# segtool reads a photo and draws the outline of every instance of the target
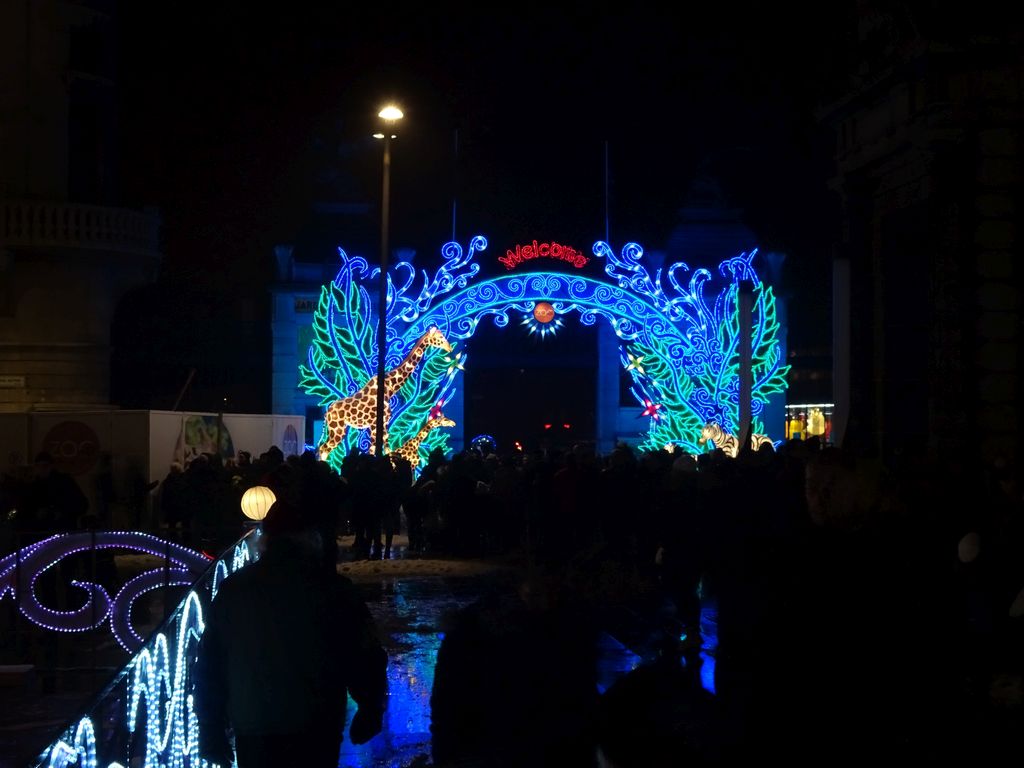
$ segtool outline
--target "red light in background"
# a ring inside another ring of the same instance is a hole
[[[568,430],[569,429],[571,428],[571,424],[569,423],[563,423],[563,428]]]
[[[552,428],[552,424],[550,423],[545,423],[544,425],[544,429],[546,430],[550,430]]]

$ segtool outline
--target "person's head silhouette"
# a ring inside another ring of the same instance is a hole
[[[268,549],[277,548],[284,541],[295,547],[312,552],[319,551],[321,543],[314,521],[301,507],[284,498],[279,498],[271,506],[262,522],[263,546]]]

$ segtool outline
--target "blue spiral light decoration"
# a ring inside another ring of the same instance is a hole
[[[477,235],[466,250],[453,241],[442,248],[444,263],[433,278],[424,270],[418,292],[415,268],[408,262],[398,263],[388,278],[386,366],[390,369],[399,363],[421,335],[436,326],[453,345],[469,340],[484,319],[506,328],[510,318],[532,313],[538,302],[549,302],[560,317],[576,314],[583,325],[592,325],[600,318],[608,322],[618,338],[623,367],[632,380],[631,391],[651,424],[644,447],[658,449],[671,445],[695,453],[703,451],[697,441],[704,425],[711,421],[734,433],[739,429],[739,285],[748,280],[753,286],[752,359],[753,363],[752,412],[754,432],[764,432],[760,417],[769,398],[784,391],[789,367],[782,363],[773,290],[759,279],[753,264],[757,249],[727,259],[718,266],[720,288],[708,290],[716,278],[711,271],[678,262],[651,274],[641,262],[644,249],[637,243],[627,243],[618,254],[604,241],[594,243],[593,254],[604,261],[607,280],[562,272],[545,271],[507,275],[472,283],[479,270],[472,257],[487,247],[486,239]],[[315,338],[301,372],[300,386],[326,405],[354,393],[375,373],[376,343],[365,280],[374,281],[380,270],[369,270],[366,260],[340,252],[342,264],[335,281],[323,288],[314,323]],[[392,402],[391,450],[419,431],[429,412],[452,399],[455,380],[466,365],[465,350],[429,354]],[[329,459],[336,467],[349,449],[368,447],[368,430],[351,430]],[[437,429],[420,447],[422,462],[436,446],[446,447],[447,435]]]

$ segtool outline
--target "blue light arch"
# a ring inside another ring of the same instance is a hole
[[[704,423],[715,422],[735,433],[739,416],[739,326],[737,299],[741,281],[751,282],[754,292],[751,348],[753,352],[753,417],[755,431],[762,431],[760,417],[769,399],[785,391],[788,366],[783,365],[773,290],[759,279],[753,264],[757,249],[725,260],[718,266],[720,289],[707,292],[715,277],[709,270],[678,262],[651,275],[641,262],[643,248],[630,242],[618,254],[602,240],[593,245],[593,255],[604,262],[609,281],[574,273],[550,271],[508,274],[474,283],[479,267],[473,257],[488,246],[485,237],[472,238],[468,250],[451,241],[441,250],[445,262],[433,277],[422,270],[422,281],[410,262],[399,262],[388,276],[386,368],[394,369],[428,328],[437,327],[456,348],[449,353],[429,350],[413,377],[392,400],[389,448],[395,450],[453,398],[457,377],[468,360],[462,347],[485,319],[505,328],[512,314],[531,313],[538,302],[549,302],[560,317],[575,314],[587,326],[605,319],[617,336],[621,366],[632,379],[631,390],[650,426],[644,448],[679,448],[696,453],[705,450],[697,441]],[[340,252],[342,265],[335,280],[323,289],[314,322],[315,339],[301,368],[301,386],[325,405],[352,394],[368,381],[376,367],[375,320],[368,289],[380,274],[363,259]],[[368,448],[368,435],[353,431],[330,457],[335,464],[352,447]],[[446,435],[438,429],[422,442],[423,458],[435,447],[446,447]]]

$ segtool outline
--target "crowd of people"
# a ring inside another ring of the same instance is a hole
[[[163,530],[211,551],[229,545],[241,533],[240,497],[247,487],[266,484],[290,509],[302,509],[316,533],[324,572],[335,572],[340,536],[351,535],[356,558],[390,558],[396,533],[407,531],[409,556],[502,558],[521,567],[522,579],[462,611],[447,628],[438,658],[432,708],[435,765],[647,766],[710,763],[770,756],[796,761],[842,763],[886,757],[919,761],[999,752],[1024,722],[1024,501],[1015,468],[959,457],[941,462],[910,450],[892,467],[811,439],[739,454],[636,451],[622,444],[605,457],[586,447],[497,455],[468,450],[447,458],[438,451],[418,473],[406,463],[354,452],[345,458],[339,475],[310,453],[286,457],[276,448],[225,464],[213,455],[173,469],[153,491]],[[656,613],[665,641],[655,668],[643,667],[597,697],[593,659],[595,633],[614,610]],[[82,503],[43,458],[31,492],[23,488],[26,509],[53,526],[73,526]],[[718,612],[714,697],[698,682],[701,610],[712,602]]]
[[[527,535],[544,574],[543,587],[473,607],[446,634],[437,667],[437,728],[442,756],[452,764],[515,765],[485,757],[487,739],[445,738],[465,717],[476,723],[490,707],[492,729],[512,719],[538,735],[527,742],[541,751],[577,748],[575,761],[555,757],[543,764],[588,765],[589,744],[597,743],[608,766],[700,764],[774,757],[800,763],[850,763],[885,758],[919,761],[992,756],[1009,747],[1024,722],[1024,605],[1024,507],[1018,478],[1010,466],[972,466],[966,456],[938,464],[922,453],[908,453],[889,469],[849,451],[798,441],[730,459],[717,451],[697,457],[619,448],[602,460],[585,451],[509,460],[467,456],[439,472],[435,493],[442,510],[460,490],[476,524],[441,538],[452,546],[488,547]],[[563,717],[546,692],[564,685],[582,693],[577,670],[593,644],[581,637],[610,604],[657,611],[658,602],[637,599],[651,583],[675,610],[664,619],[668,667],[640,670],[592,705],[594,731],[580,743],[578,713]],[[712,602],[718,610],[714,697],[704,695],[697,675],[679,671],[700,669],[700,606]],[[494,649],[515,659],[511,671],[486,664]],[[502,691],[501,703],[478,703],[487,690]]]
[[[919,762],[999,753],[1021,726],[1024,635],[1020,591],[1024,584],[1024,510],[1019,482],[1011,467],[973,465],[965,458],[938,463],[912,451],[887,470],[863,457],[810,439],[729,458],[717,450],[701,456],[619,447],[605,457],[584,446],[540,453],[434,455],[418,475],[404,464],[353,453],[337,476],[311,455],[286,459],[260,477],[282,497],[313,511],[324,541],[351,534],[358,557],[386,557],[395,532],[404,525],[413,552],[448,557],[499,557],[521,566],[522,578],[451,617],[438,657],[431,707],[434,765],[642,766],[730,763],[771,756],[797,763],[853,763],[885,756]],[[597,696],[594,659],[597,631],[615,610],[656,612],[665,639],[658,658]],[[712,602],[718,614],[714,697],[699,683],[701,609]],[[324,551],[328,566],[339,553]]]

